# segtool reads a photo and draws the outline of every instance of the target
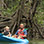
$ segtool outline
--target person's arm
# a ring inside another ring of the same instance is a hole
[[[24,34],[22,37],[27,37],[27,31],[25,29]]]
[[[11,34],[9,31],[9,36],[10,38]]]
[[[18,29],[17,31],[14,36],[15,37],[19,35],[17,35],[18,33]]]
[[[18,32],[18,29],[17,32],[11,37],[16,37]]]
[[[17,35],[18,31],[17,29],[17,32],[14,34]]]

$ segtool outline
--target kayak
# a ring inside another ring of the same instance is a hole
[[[28,43],[30,42],[26,39],[21,39],[10,37],[4,35],[0,33],[0,41],[9,42],[21,43]]]

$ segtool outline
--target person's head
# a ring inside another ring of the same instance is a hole
[[[9,27],[7,25],[5,28],[5,31],[9,31]]]
[[[24,25],[22,24],[20,24],[20,28],[24,28]]]

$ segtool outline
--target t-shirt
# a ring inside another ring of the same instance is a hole
[[[4,35],[8,35],[10,33],[6,31],[5,33],[4,31]]]

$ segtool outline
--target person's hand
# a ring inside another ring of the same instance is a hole
[[[17,37],[17,35],[14,35],[14,37]]]
[[[16,35],[11,36],[15,38],[18,36]]]
[[[21,34],[18,36],[22,37],[25,36]]]
[[[19,39],[23,36],[19,35],[18,38]]]

